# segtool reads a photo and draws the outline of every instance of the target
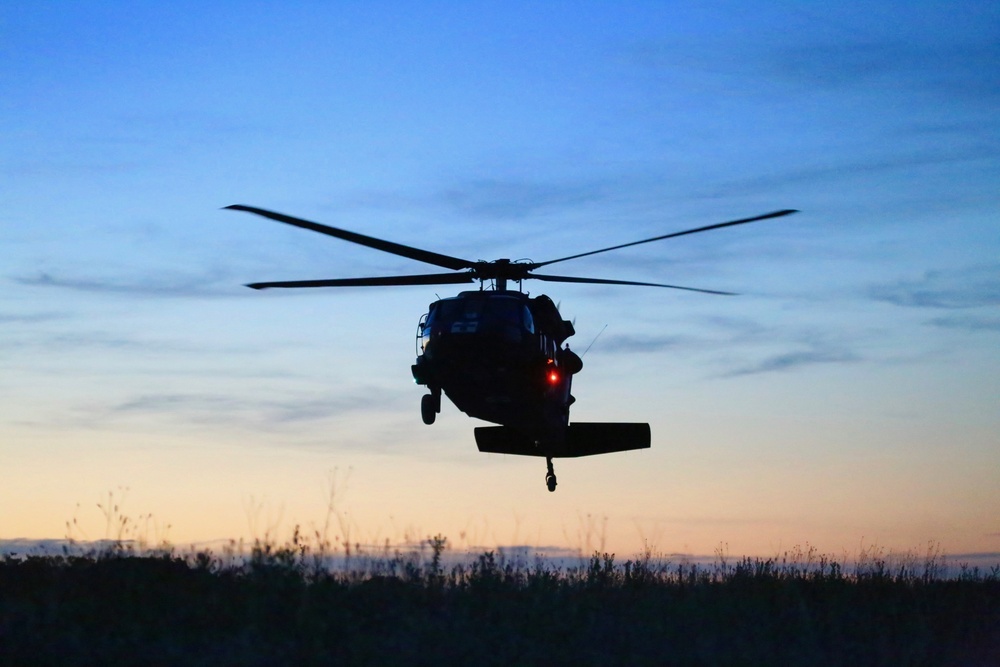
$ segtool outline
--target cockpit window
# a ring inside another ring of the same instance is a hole
[[[535,330],[533,318],[529,308],[527,306],[523,306],[523,321],[525,330],[533,334]]]
[[[483,297],[445,299],[437,302],[430,312],[427,321],[427,326],[443,333],[474,333],[501,334],[505,339],[516,342],[521,340],[525,332],[534,333],[533,318],[521,299],[501,296],[488,296]]]
[[[467,299],[465,301],[462,315],[463,319],[470,320],[475,320],[479,318],[483,315],[485,301],[476,299]]]

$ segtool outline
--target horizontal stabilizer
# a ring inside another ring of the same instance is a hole
[[[548,444],[539,444],[519,431],[503,426],[474,428],[477,445],[481,452],[561,458],[586,456],[649,448],[652,440],[648,423],[595,423],[581,422],[569,424],[564,443]]]

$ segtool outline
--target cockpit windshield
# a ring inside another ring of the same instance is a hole
[[[506,340],[513,342],[520,342],[526,334],[534,334],[534,322],[529,310],[523,301],[515,297],[490,295],[481,297],[459,297],[438,301],[430,311],[424,327],[430,329],[432,335],[440,333],[451,334],[470,334],[474,333],[500,335]]]

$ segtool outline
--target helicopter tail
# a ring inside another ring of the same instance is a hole
[[[524,434],[512,428],[502,426],[474,428],[478,450],[482,452],[560,458],[587,456],[650,448],[651,434],[648,423],[624,423],[578,422],[568,425],[564,442],[549,446],[544,443],[539,444]]]

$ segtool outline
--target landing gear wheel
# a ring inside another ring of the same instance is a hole
[[[425,394],[421,400],[421,416],[424,423],[430,425],[434,423],[436,418],[438,402],[432,394]]]
[[[545,479],[549,492],[554,492],[556,488],[557,484],[556,476],[555,475],[551,457],[546,457],[547,467],[547,473]]]

